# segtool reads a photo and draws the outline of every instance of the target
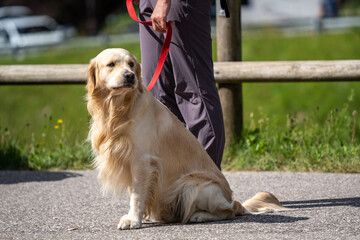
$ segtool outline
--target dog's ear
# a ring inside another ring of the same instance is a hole
[[[88,68],[87,77],[87,83],[86,88],[88,92],[89,97],[93,92],[95,88],[96,84],[96,60],[94,59],[92,59]]]

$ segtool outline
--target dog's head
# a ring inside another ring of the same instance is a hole
[[[134,56],[126,50],[122,49],[106,49],[99,54],[95,58],[91,60],[88,70],[87,89],[89,98],[95,95],[110,96],[118,95],[137,90],[142,91],[141,74],[141,66]]]

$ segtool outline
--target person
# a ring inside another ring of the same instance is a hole
[[[337,17],[338,15],[338,9],[339,1],[335,0],[321,0],[320,5],[320,18],[326,18]]]
[[[222,110],[219,96],[214,77],[212,55],[212,45],[210,19],[211,0],[133,0],[134,3],[139,4],[139,19],[143,21],[152,21],[152,27],[139,24],[142,71],[144,86],[149,83],[155,71],[165,36],[167,22],[171,22],[173,26],[173,33],[168,56],[159,79],[151,91],[154,96],[167,107],[185,124],[187,128],[198,140],[204,147],[219,169],[221,169],[221,162],[224,149],[225,137]]]

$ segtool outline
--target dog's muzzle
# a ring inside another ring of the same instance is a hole
[[[135,80],[135,74],[131,72],[125,72],[123,75],[124,82],[124,86],[126,87],[130,87],[134,86],[136,81]]]

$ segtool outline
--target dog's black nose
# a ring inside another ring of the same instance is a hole
[[[135,77],[134,73],[130,72],[125,72],[123,75],[124,80],[126,84],[131,85],[133,85],[135,82]]]

